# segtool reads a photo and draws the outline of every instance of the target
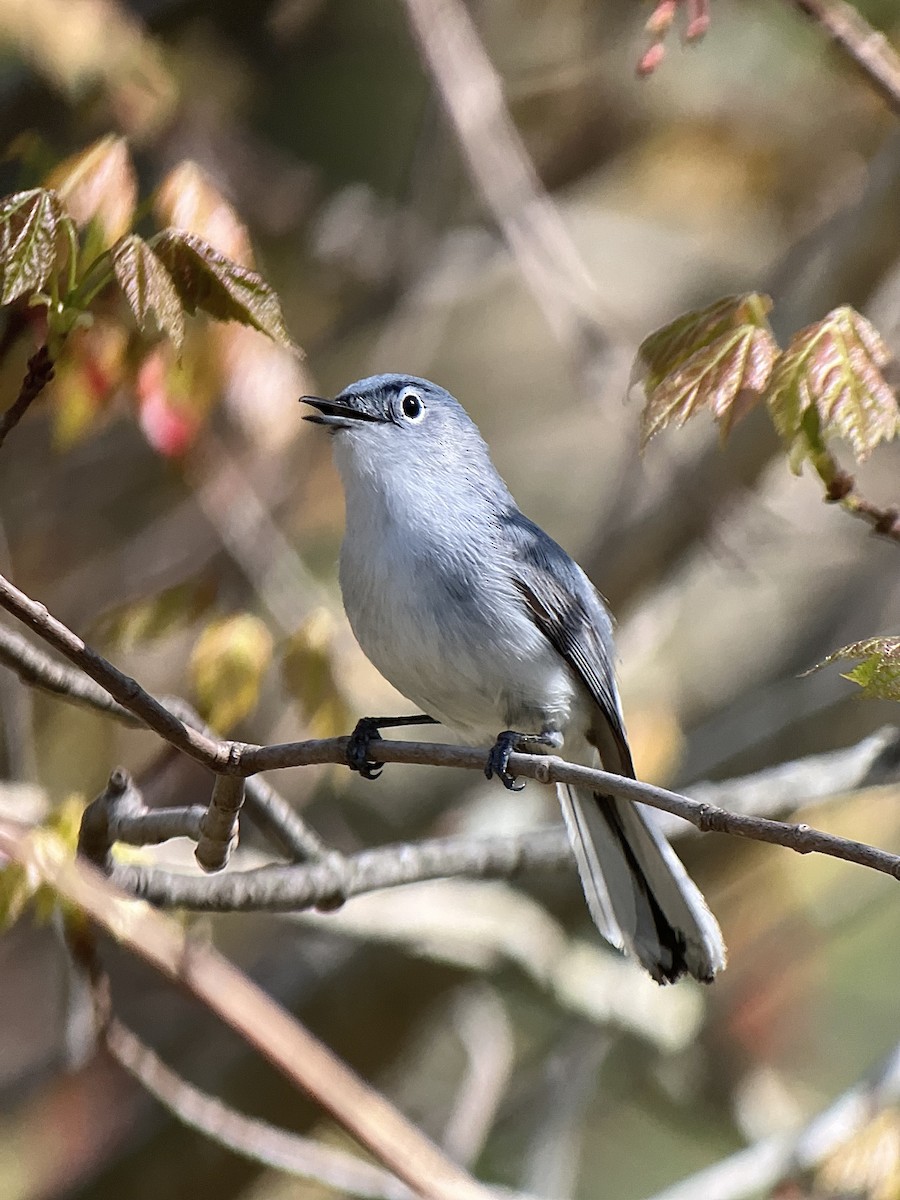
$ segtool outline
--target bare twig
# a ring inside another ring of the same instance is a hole
[[[900,542],[900,508],[893,506],[879,506],[870,501],[858,491],[854,477],[849,473],[839,469],[834,459],[828,454],[833,470],[832,477],[826,481],[826,502],[838,504],[846,512],[867,522],[875,535]]]
[[[217,738],[189,727],[132,679],[122,673],[35,602],[0,576],[0,605],[16,615],[116,697],[117,701],[163,738],[220,774],[250,776],[263,771],[315,764],[346,762],[347,738],[340,738],[257,746]],[[513,754],[508,765],[512,774],[546,783],[573,783],[675,814],[704,832],[717,831],[787,847],[801,853],[817,852],[850,861],[900,878],[900,858],[874,847],[803,826],[732,813],[661,788],[599,770],[566,762],[555,756]],[[456,767],[482,771],[488,750],[439,744],[374,741],[369,749],[378,761]],[[340,879],[332,894],[340,894],[345,881]]]
[[[27,371],[16,399],[0,417],[0,448],[9,433],[20,421],[29,407],[52,379],[54,371],[54,366],[48,346],[44,343],[28,360]]]
[[[195,853],[196,860],[204,871],[213,872],[221,870],[226,866],[233,848],[237,845],[239,833],[239,814],[244,801],[245,784],[242,778],[231,776],[217,776],[209,806],[200,823],[200,834]]]
[[[900,57],[890,44],[884,34],[872,28],[856,8],[842,0],[790,0],[791,4],[817,23],[840,49],[864,74],[895,112],[900,116]]]
[[[108,692],[80,669],[60,663],[10,629],[0,625],[0,662],[13,670],[24,683],[57,696],[66,701],[111,717],[120,723],[133,727],[146,727],[144,721],[114,700]],[[327,849],[315,833],[309,829],[285,799],[264,778],[253,776],[246,781],[246,801],[256,823],[292,861],[301,862],[320,857]],[[193,708],[180,697],[166,696],[161,701],[166,708],[185,723],[208,737],[215,737]],[[119,836],[113,840],[130,840]]]
[[[180,873],[134,864],[115,864],[112,869],[112,881],[132,895],[162,906],[214,912],[292,912],[312,908],[332,908],[356,895],[410,883],[460,876],[471,879],[511,878],[535,870],[575,869],[564,830],[554,829],[508,837],[481,838],[459,837],[390,845],[345,857],[335,854],[314,864],[293,866],[269,866],[230,872],[214,878]]]
[[[230,1150],[267,1166],[319,1182],[349,1195],[374,1200],[411,1200],[414,1195],[396,1176],[351,1154],[306,1137],[291,1133],[237,1112],[194,1086],[173,1071],[130,1030],[114,1017],[106,1030],[105,1043],[112,1056],[148,1091],[180,1121]]]
[[[219,774],[232,771],[234,756],[226,745],[187,726],[140,686],[135,680],[117,669],[47,611],[45,606],[33,600],[11,584],[5,577],[0,576],[0,606],[15,616],[98,683],[126,709],[170,743]]]
[[[143,846],[157,844],[179,837],[188,837],[196,842],[200,839],[201,824],[208,811],[201,806],[148,809],[128,773],[117,767],[111,774],[105,790],[85,809],[80,827],[78,849],[81,854],[95,865],[108,872],[113,864],[109,853],[117,842]]]
[[[419,1195],[430,1200],[488,1200],[492,1193],[453,1163],[383,1097],[368,1086],[295,1019],[210,946],[195,943],[175,921],[130,900],[83,859],[71,859],[63,841],[27,830],[11,822],[0,821],[0,853],[25,867],[31,877],[45,883],[121,943],[192,994],[262,1054],[292,1083],[312,1095],[356,1138]]]
[[[347,857],[335,855],[307,866],[267,866],[210,879],[130,864],[115,865],[112,878],[128,892],[162,906],[184,907],[198,911],[296,911],[333,904],[367,892],[437,878],[511,879],[534,870],[571,869],[572,861],[566,836],[561,828],[505,837],[457,837],[386,846]],[[641,783],[630,789],[619,786],[629,781],[607,775],[608,783],[593,783],[603,772],[590,773],[593,785],[629,799],[663,799],[695,818],[715,822],[710,826],[788,847],[802,853],[814,850],[900,877],[900,856],[807,827],[730,814]],[[582,778],[580,769],[558,761],[560,775]],[[383,748],[399,744],[372,742],[372,748],[383,761]]]

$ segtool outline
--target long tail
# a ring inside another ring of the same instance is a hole
[[[560,783],[557,790],[590,913],[603,936],[616,947],[631,952],[659,983],[670,983],[686,973],[707,983],[725,966],[726,951],[719,927],[701,894],[664,836],[654,827],[652,815],[640,805]]]

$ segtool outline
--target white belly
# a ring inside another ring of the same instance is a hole
[[[494,588],[480,583],[477,598],[453,571],[424,570],[402,551],[389,562],[383,548],[377,557],[341,554],[341,582],[348,619],[363,650],[384,676],[418,708],[477,743],[490,743],[507,727],[525,733],[553,730],[565,733],[574,724],[580,733],[589,726],[587,691],[533,622],[515,588],[498,573]]]

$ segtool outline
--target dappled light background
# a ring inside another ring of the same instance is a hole
[[[361,656],[344,619],[335,577],[343,504],[324,432],[301,422],[300,393],[332,394],[354,379],[387,369],[428,376],[452,390],[477,420],[519,504],[582,563],[615,610],[625,713],[641,778],[685,789],[853,744],[897,717],[891,704],[860,701],[836,670],[800,674],[841,644],[897,629],[898,550],[823,501],[814,478],[792,476],[767,419],[754,413],[723,447],[704,416],[638,450],[641,400],[628,390],[637,345],[655,326],[721,295],[759,289],[774,297],[773,326],[781,339],[843,302],[858,305],[900,352],[900,131],[885,104],[788,2],[714,0],[712,31],[698,47],[671,44],[656,74],[637,79],[648,7],[625,0],[496,0],[468,5],[490,61],[465,63],[475,114],[490,110],[477,71],[491,64],[552,206],[521,222],[516,189],[500,187],[516,148],[502,123],[473,120],[462,152],[416,32],[432,7],[417,0],[193,0],[0,0],[0,179],[4,193],[43,182],[58,163],[106,134],[125,134],[153,211],[261,271],[277,290],[303,361],[247,329],[192,321],[181,361],[162,347],[129,374],[126,340],[112,323],[81,331],[67,367],[5,445],[0,466],[0,560],[16,582],[154,692],[187,694],[224,733],[257,743],[347,733],[360,715],[409,709]],[[679,849],[722,922],[731,964],[715,986],[657,989],[598,942],[574,873],[502,883],[440,882],[357,899],[336,914],[202,918],[196,925],[481,1177],[553,1198],[646,1198],[745,1145],[797,1128],[886,1057],[898,1040],[900,898],[895,881],[847,864],[711,835],[681,838]],[[345,1194],[247,1162],[180,1125],[109,1060],[79,1061],[79,1034],[65,1020],[69,982],[56,928],[25,919],[0,938],[0,1200],[216,1195],[224,1200],[318,1199]],[[97,793],[117,762],[133,770],[149,804],[206,803],[205,773],[155,740],[28,691],[0,675],[0,802],[10,814],[43,813]],[[465,772],[392,766],[373,784],[332,766],[282,772],[277,784],[322,836],[343,850],[454,832],[510,832],[557,820],[554,793],[533,783],[516,795]],[[341,1146],[348,1139],[201,1010],[108,946],[121,1014],[183,1075],[241,1110]],[[864,1150],[846,1146],[784,1196],[900,1196],[900,1114],[889,1109]],[[802,806],[796,819],[893,850],[900,848],[898,789],[889,785]],[[15,311],[0,338],[2,407],[15,396],[32,345]],[[900,497],[900,456],[882,447],[859,474],[868,495],[887,505]],[[894,0],[859,5],[872,24],[900,39]],[[190,846],[140,852],[189,869]],[[223,647],[237,646],[238,681],[215,672]],[[248,828],[241,845],[245,866],[263,851]],[[107,184],[112,223],[121,182]]]

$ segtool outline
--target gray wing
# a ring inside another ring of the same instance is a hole
[[[606,770],[633,777],[634,771],[623,723],[614,676],[614,655],[611,618],[601,597],[582,570],[559,545],[519,511],[513,510],[504,515],[503,524],[513,547],[513,567],[515,582],[539,629],[581,679],[596,703],[598,712],[590,732]]]

